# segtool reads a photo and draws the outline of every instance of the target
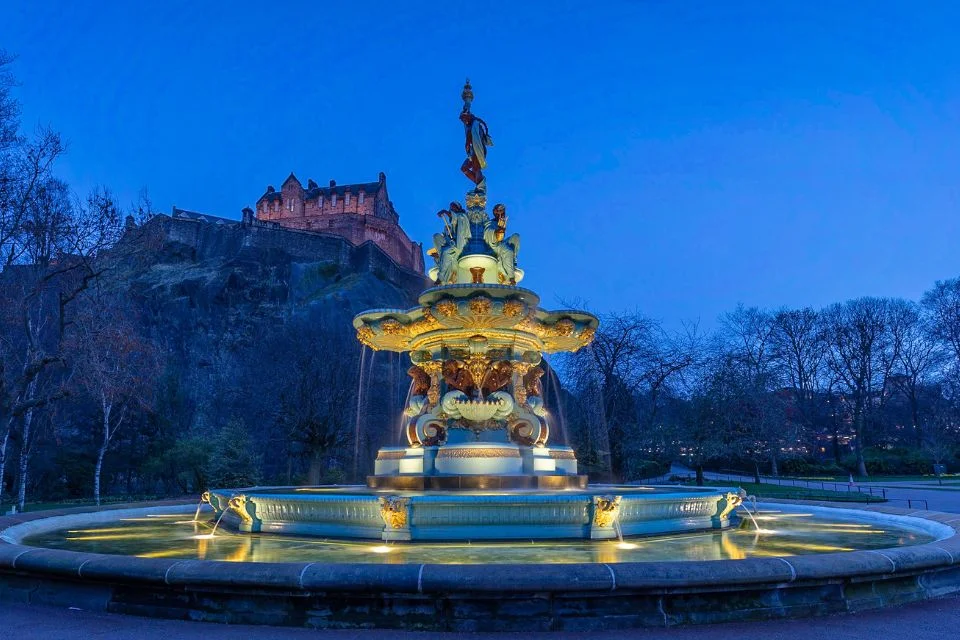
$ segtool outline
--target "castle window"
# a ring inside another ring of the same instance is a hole
[[[318,196],[316,205],[318,210],[322,209],[323,203],[323,198],[322,194]]]
[[[350,204],[351,195],[350,192],[346,192],[345,195],[345,206],[349,206]]]
[[[331,207],[335,207],[337,203],[337,196],[336,192],[333,192],[331,196]]]
[[[363,205],[365,196],[365,191],[361,190],[358,195],[358,204]]]

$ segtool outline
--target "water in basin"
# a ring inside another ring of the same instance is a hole
[[[353,541],[241,533],[221,529],[211,538],[212,520],[191,521],[191,513],[126,518],[82,528],[61,529],[24,538],[23,544],[82,552],[106,553],[142,557],[217,560],[249,562],[305,562],[411,564],[430,563],[570,563],[716,560],[782,556],[888,548],[930,542],[935,536],[907,523],[858,518],[853,512],[770,508],[757,513],[758,531],[749,520],[728,530],[667,536],[635,538],[618,541],[511,542],[401,543],[386,544],[375,541]]]

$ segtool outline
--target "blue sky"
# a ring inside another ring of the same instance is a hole
[[[673,326],[695,319],[707,326],[736,305],[815,306],[862,295],[917,297],[936,280],[960,275],[960,50],[956,36],[960,5],[948,2],[735,2],[683,3],[652,1],[621,3],[505,2],[307,3],[89,3],[13,2],[0,29],[0,45],[16,55],[24,125],[50,124],[66,137],[70,150],[57,169],[79,191],[106,184],[128,202],[146,185],[157,209],[168,213],[172,205],[232,217],[293,171],[303,181],[371,182],[383,170],[403,225],[412,237],[425,242],[436,229],[435,211],[471,186],[457,171],[462,158],[459,91],[468,74],[477,93],[473,111],[488,121],[494,141],[487,172],[490,197],[507,205],[511,229],[524,235],[520,258],[530,285],[552,306],[560,299],[585,301],[593,310],[638,309]]]

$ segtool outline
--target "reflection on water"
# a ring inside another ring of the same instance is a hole
[[[905,527],[795,512],[764,511],[760,530],[748,522],[726,531],[608,541],[400,543],[385,544],[377,541],[352,541],[270,535],[241,534],[221,528],[214,537],[210,535],[214,523],[206,521],[184,521],[182,515],[130,518],[82,529],[65,529],[27,538],[24,544],[75,551],[131,555],[142,557],[219,560],[243,562],[356,562],[397,564],[420,563],[524,563],[623,562],[738,559],[883,548],[931,542],[931,535]]]

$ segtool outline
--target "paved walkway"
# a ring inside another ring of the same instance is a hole
[[[486,639],[573,640],[588,639],[607,640],[636,638],[646,640],[725,640],[741,638],[762,638],[766,640],[872,640],[906,638],[910,640],[942,640],[953,637],[960,624],[960,598],[948,598],[864,613],[798,620],[725,624],[705,626],[592,633],[457,634],[383,631],[326,631],[160,620],[27,605],[0,604],[0,637],[21,640],[194,640],[292,640],[311,638],[322,640],[372,640],[388,637],[392,640],[436,640],[452,638]]]

